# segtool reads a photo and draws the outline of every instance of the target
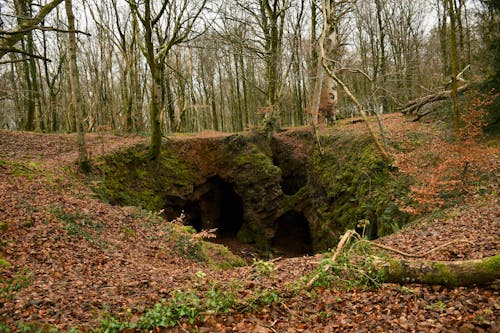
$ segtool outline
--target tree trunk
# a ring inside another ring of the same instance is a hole
[[[151,92],[150,113],[151,137],[149,149],[149,154],[152,159],[156,159],[159,157],[161,148],[161,129],[160,118],[161,96],[161,79],[159,78],[153,77],[151,83]]]
[[[500,254],[494,256],[477,260],[455,261],[446,262],[440,261],[409,260],[390,258],[376,258],[374,262],[376,268],[383,273],[383,278],[384,282],[403,283],[439,284],[451,287],[461,286],[484,285],[492,284],[495,280],[500,279]]]
[[[456,13],[455,13],[453,0],[448,0],[448,11],[450,19],[450,35],[451,49],[450,51],[451,69],[452,80],[451,85],[451,95],[452,107],[453,123],[455,131],[455,135],[458,135],[460,125],[459,120],[458,95],[458,83],[457,79],[458,69],[458,61],[457,38]]]
[[[75,19],[72,7],[72,0],[65,0],[65,6],[68,23],[68,27],[69,31],[68,36],[69,65],[70,69],[71,102],[71,107],[73,108],[76,122],[78,153],[78,164],[83,171],[88,171],[89,167],[89,160],[86,148],[85,138],[84,117],[84,111],[82,105],[80,89],[76,50],[77,46],[75,28]]]
[[[371,126],[368,120],[367,115],[362,105],[354,95],[346,84],[339,78],[335,72],[335,66],[330,66],[325,56],[325,39],[328,37],[330,45],[337,40],[331,40],[331,38],[336,37],[336,27],[331,27],[330,24],[338,24],[339,17],[335,13],[335,2],[328,2],[327,0],[323,0],[322,5],[323,17],[327,17],[326,22],[323,27],[322,35],[320,39],[319,46],[320,55],[319,58],[322,64],[324,70],[330,79],[343,89],[348,98],[354,103],[368,130],[369,134],[373,140],[376,147],[380,152],[384,159],[389,163],[392,159],[390,155],[380,143]],[[332,6],[334,7],[327,7]]]
[[[381,100],[382,107],[382,111],[387,113],[390,112],[389,107],[389,102],[387,96],[386,90],[387,84],[387,61],[385,45],[385,28],[382,16],[383,16],[381,0],[376,0],[377,22],[379,30],[380,40],[380,74],[382,87]]]

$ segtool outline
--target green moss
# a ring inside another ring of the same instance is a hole
[[[158,161],[153,161],[148,158],[147,149],[143,146],[138,146],[103,157],[96,165],[95,173],[98,178],[98,185],[94,189],[101,198],[113,204],[130,205],[139,206],[151,211],[157,211],[165,207],[166,195],[181,197],[193,188],[194,176],[190,169],[172,152],[167,149],[163,150]]]
[[[3,169],[6,174],[10,174],[16,176],[23,177],[27,178],[31,180],[35,178],[39,174],[40,170],[40,163],[31,161],[29,162],[17,162],[5,160],[0,160],[0,168]]]
[[[283,200],[283,204],[284,204],[286,210],[291,210],[298,206],[298,204],[305,200],[309,192],[309,188],[307,186],[303,186],[302,188],[298,190],[295,194],[291,195],[285,195]]]
[[[212,267],[220,269],[228,269],[242,266],[246,265],[245,261],[240,257],[234,254],[226,247],[222,245],[208,242],[202,242],[202,251],[207,263]]]
[[[194,234],[196,233],[196,229],[194,227],[187,225],[189,226],[183,226],[183,231],[189,234]]]
[[[2,258],[0,258],[0,267],[8,268],[12,266],[11,263],[6,260]]]
[[[481,270],[481,271],[490,272],[500,272],[500,255],[496,255],[491,257],[484,260],[478,265]]]
[[[217,268],[232,268],[244,265],[245,263],[243,259],[232,253],[223,245],[205,241],[198,236],[195,229],[190,226],[185,226],[173,223],[168,223],[165,225],[165,229],[169,234],[169,239],[173,252],[178,255],[188,259],[202,263],[206,263],[212,267]]]
[[[274,212],[281,213],[293,210],[303,214],[309,221],[314,250],[324,250],[336,244],[337,238],[346,228],[355,228],[359,220],[369,220],[368,235],[372,238],[393,232],[407,222],[408,215],[399,211],[395,198],[404,198],[408,190],[408,181],[393,171],[376,149],[368,136],[343,133],[322,138],[325,154],[321,155],[313,149],[308,158],[304,172],[307,176],[306,185],[293,195],[284,195],[280,189],[283,171],[273,163],[272,150],[265,140],[256,136],[235,135],[222,139],[173,143],[163,148],[159,161],[151,161],[147,154],[147,146],[137,146],[102,158],[96,165],[96,176],[100,177],[96,191],[102,198],[114,204],[139,206],[151,211],[164,209],[167,216],[172,217],[190,201],[197,201],[193,194],[198,186],[214,175],[233,185],[234,192],[242,199],[245,220],[236,237],[242,242],[255,244],[263,250],[269,249],[272,233]],[[193,258],[202,256],[195,246],[188,251]]]
[[[252,229],[251,230],[247,224],[244,224],[240,229],[237,234],[237,238],[240,242],[245,243],[251,243],[255,241],[255,233]]]
[[[244,174],[240,176],[246,177],[251,176],[250,180],[251,179],[256,180],[264,178],[275,178],[281,176],[281,170],[277,166],[273,164],[272,158],[264,153],[255,145],[250,145],[248,149],[239,153],[235,159],[235,167],[239,170],[248,171],[248,174]],[[253,184],[260,184],[260,182],[254,180]]]
[[[408,221],[409,216],[401,211],[395,203],[395,198],[404,198],[408,191],[408,179],[392,171],[390,167],[384,160],[373,144],[368,136],[356,137],[343,134],[343,136],[326,138],[323,143],[327,148],[322,156],[315,150],[311,155],[308,162],[308,169],[310,169],[309,184],[315,196],[319,197],[316,210],[321,220],[327,223],[330,230],[337,230],[340,234],[343,230],[356,228],[358,221],[366,219],[371,222],[367,231],[369,237],[374,238],[394,232]],[[325,227],[316,228],[320,233],[324,233]],[[324,244],[323,249],[327,246],[332,244]]]
[[[422,276],[422,282],[429,284],[442,284],[454,286],[458,284],[457,275],[450,271],[450,270],[444,263],[436,262],[432,267],[431,272],[428,272]]]

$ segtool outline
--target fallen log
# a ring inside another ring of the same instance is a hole
[[[414,99],[397,109],[404,114],[407,115],[417,114],[417,120],[428,114],[434,110],[427,111],[421,114],[418,112],[426,105],[435,102],[447,99],[451,96],[451,90],[445,90],[439,92],[428,95]],[[465,84],[458,88],[458,93],[461,94],[469,88],[469,84]]]
[[[420,113],[419,112],[425,105],[450,98],[452,90],[446,90],[438,92],[426,96],[420,97],[410,101],[404,105],[397,109],[404,114],[412,114],[417,113],[417,118],[413,121],[418,121],[419,119],[435,110],[433,109],[427,110],[426,112]],[[461,87],[458,87],[457,93],[460,94],[467,90],[469,86],[466,80],[463,79],[463,76],[466,71],[470,69],[470,65],[467,65],[455,78],[455,80],[464,83]],[[453,82],[453,78],[445,85],[447,86]]]
[[[484,285],[493,285],[495,281],[500,279],[500,254],[494,256],[476,260],[452,261],[437,261],[396,259],[391,257],[385,258],[375,258],[374,262],[375,268],[381,272],[383,277],[383,282],[402,283],[438,284],[452,287],[461,286]]]
[[[426,255],[455,243],[460,242],[469,242],[466,240],[454,240],[441,245],[427,251],[422,255],[409,254],[390,247],[365,240],[358,233],[353,230],[347,230],[341,239],[334,254],[331,259],[332,263],[325,265],[322,271],[318,271],[306,285],[309,289],[322,273],[326,273],[334,266],[337,259],[348,242],[354,238],[358,242],[366,242],[378,248],[396,253],[407,258],[411,256],[412,260],[395,258],[390,256],[370,256],[373,267],[382,282],[398,283],[402,284],[407,283],[435,284],[453,287],[459,286],[488,285],[495,287],[500,283],[500,254],[493,256],[481,259],[458,261],[433,261],[418,259]]]

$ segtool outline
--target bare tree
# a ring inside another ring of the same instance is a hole
[[[335,81],[343,90],[347,96],[355,105],[360,115],[363,119],[368,131],[374,142],[377,148],[385,159],[389,161],[391,159],[389,154],[379,141],[369,122],[365,111],[362,105],[354,95],[349,88],[339,77],[336,72],[336,70],[343,70],[333,66],[332,68],[331,64],[336,62],[335,59],[328,58],[326,55],[327,54],[326,49],[332,47],[332,31],[336,31],[336,28],[330,26],[330,24],[338,24],[339,15],[333,19],[328,17],[336,14],[338,9],[337,5],[345,5],[344,1],[337,2],[333,0],[322,0],[322,10],[324,18],[322,35],[320,39],[319,46],[320,53],[319,58],[329,78]],[[326,43],[327,38],[331,39]]]
[[[71,106],[76,117],[77,138],[78,150],[78,163],[81,169],[88,172],[89,166],[89,157],[87,153],[85,140],[84,111],[82,104],[80,89],[80,81],[77,60],[77,45],[75,29],[75,18],[73,10],[72,0],[65,0],[65,8],[68,21],[68,27],[70,31],[68,34],[68,49],[69,57],[70,77],[71,99]]]
[[[146,59],[151,74],[150,97],[150,112],[151,138],[149,150],[151,157],[154,159],[158,158],[161,148],[161,140],[162,132],[160,120],[161,111],[164,106],[166,93],[165,85],[163,81],[163,76],[165,68],[165,61],[174,46],[185,42],[189,40],[196,23],[207,3],[207,0],[202,0],[196,3],[196,4],[188,0],[163,0],[155,7],[156,2],[149,0],[141,2],[130,0],[128,2],[132,11],[137,17],[141,23],[142,29],[142,51]],[[163,25],[161,21],[166,22]]]
[[[11,30],[7,31],[0,31],[2,37],[0,40],[0,59],[6,54],[10,52],[24,54],[29,56],[36,57],[37,55],[26,52],[19,49],[14,46],[23,39],[24,35],[31,31],[35,29],[40,28],[40,24],[49,13],[56,7],[64,0],[54,0],[41,7],[37,14],[32,17],[24,17],[20,18],[19,23],[17,27]]]
[[[451,87],[452,112],[453,118],[453,122],[455,130],[455,134],[458,135],[460,125],[459,120],[458,95],[458,83],[457,79],[458,69],[458,55],[457,36],[456,15],[455,8],[453,0],[445,0],[448,4],[448,13],[450,20],[450,48],[451,74],[452,78]]]

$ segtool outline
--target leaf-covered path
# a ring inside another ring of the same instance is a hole
[[[50,135],[27,133],[0,132],[0,331],[10,327],[12,332],[34,324],[66,331],[73,327],[84,331],[96,328],[107,312],[133,321],[156,303],[175,294],[176,290],[195,290],[199,298],[232,286],[239,305],[228,313],[208,311],[200,315],[194,323],[181,322],[169,331],[236,332],[499,332],[500,305],[497,288],[448,288],[410,284],[405,286],[386,284],[375,290],[338,288],[334,285],[291,293],[287,292],[294,284],[317,267],[322,259],[322,255],[276,260],[228,270],[219,270],[175,255],[171,248],[171,238],[158,217],[134,207],[119,207],[100,202],[79,175],[73,163],[76,158],[75,136],[69,135]],[[379,240],[383,244],[411,253],[420,253],[454,239],[465,239],[472,243],[456,244],[430,254],[426,259],[441,260],[458,260],[484,257],[500,253],[500,201],[494,194],[472,197],[463,204],[417,222],[397,233]],[[112,151],[119,147],[146,142],[144,138],[107,135],[89,135],[89,146],[93,156]],[[265,300],[264,305],[253,304],[259,294]]]

